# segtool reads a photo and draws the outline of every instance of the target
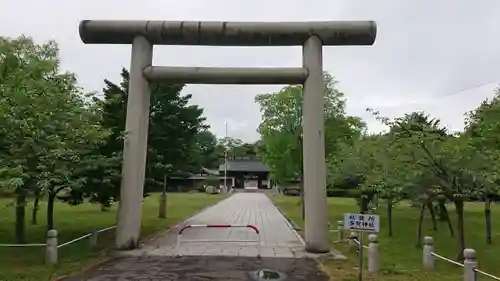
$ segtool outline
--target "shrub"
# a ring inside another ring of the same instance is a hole
[[[327,192],[327,196],[330,197],[336,197],[355,198],[359,198],[361,195],[361,191],[358,189],[328,189]]]
[[[212,175],[210,175],[205,178],[204,183],[205,185],[210,186],[218,187],[220,182],[219,177]]]

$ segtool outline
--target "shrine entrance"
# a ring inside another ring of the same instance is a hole
[[[302,84],[304,93],[303,110],[303,157],[305,198],[305,239],[307,252],[324,253],[330,250],[328,231],[327,213],[325,147],[324,131],[323,46],[334,45],[373,45],[376,35],[376,23],[369,21],[278,22],[210,22],[188,21],[127,21],[85,20],[80,23],[79,32],[83,42],[89,44],[132,44],[126,123],[126,138],[124,144],[121,189],[116,236],[116,248],[125,250],[137,248],[140,234],[142,211],[142,202],[145,174],[150,98],[149,82],[200,84]],[[159,45],[260,46],[302,46],[303,62],[302,67],[248,68],[181,67],[152,66],[153,47]]]

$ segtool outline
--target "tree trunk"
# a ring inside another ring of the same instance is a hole
[[[456,260],[459,262],[462,262],[464,258],[463,256],[463,252],[465,248],[464,226],[464,203],[462,198],[458,198],[454,200],[454,201],[457,217],[457,242],[458,252]]]
[[[49,193],[47,205],[47,229],[50,230],[54,229],[54,206],[56,194],[52,193]]]
[[[484,209],[485,220],[486,232],[486,242],[488,245],[492,244],[492,230],[491,211],[491,202],[489,198],[487,197],[485,198]]]
[[[388,228],[389,237],[392,237],[393,233],[393,221],[392,217],[393,211],[393,205],[392,198],[388,198],[387,205],[388,226]]]
[[[26,239],[25,218],[26,196],[26,193],[23,187],[19,189],[16,199],[16,211],[15,234],[15,239],[16,243],[21,244],[22,244],[26,243]]]
[[[32,217],[31,222],[32,225],[37,225],[37,218],[39,207],[39,195],[37,191],[35,194],[35,199],[33,205]]]
[[[425,210],[426,205],[425,203],[421,203],[420,208],[418,224],[417,235],[417,246],[420,247],[421,247],[422,243],[422,234],[423,222]]]
[[[437,214],[440,221],[447,221],[448,219],[448,214],[446,208],[446,204],[445,206],[446,199],[442,198],[438,198],[437,200],[438,204],[438,209],[437,207],[438,212]]]
[[[159,213],[158,217],[161,218],[166,218],[167,206],[167,197],[166,193],[167,185],[167,178],[165,174],[164,176],[162,189],[162,193],[160,199],[159,209]]]
[[[432,219],[433,225],[433,230],[436,231],[437,231],[437,225],[435,212],[433,204],[434,203],[430,200],[429,199],[426,203],[428,209]]]
[[[360,213],[362,214],[366,213],[368,209],[369,199],[367,195],[366,194],[362,194],[360,200]]]
[[[442,220],[446,221],[450,232],[450,236],[453,237],[454,237],[454,231],[453,226],[451,222],[451,219],[447,210],[446,205],[445,203],[446,199],[438,199],[439,206],[440,220]]]

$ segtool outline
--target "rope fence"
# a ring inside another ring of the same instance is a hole
[[[457,266],[463,268],[463,281],[478,281],[478,275],[480,275],[496,280],[500,281],[500,277],[491,274],[478,269],[477,266],[476,251],[473,249],[465,249],[463,253],[465,262],[461,263],[445,257],[436,253],[434,246],[434,239],[429,236],[424,237],[423,256],[423,268],[430,270],[435,270],[436,259],[444,261]],[[378,236],[375,234],[370,234],[368,237],[369,242],[368,246],[361,244],[358,238],[358,232],[350,232],[349,236],[345,237],[345,232],[348,230],[343,228],[343,221],[338,221],[337,229],[331,229],[329,233],[337,233],[336,240],[331,242],[335,244],[344,242],[348,242],[350,251],[355,251],[360,254],[360,248],[362,247],[368,251],[368,273],[376,273],[380,271],[380,257],[378,241]]]
[[[452,264],[463,268],[463,273],[464,281],[478,281],[478,274],[488,277],[492,279],[500,281],[500,277],[495,276],[486,272],[482,271],[477,268],[477,264],[476,251],[473,249],[464,249],[463,253],[464,259],[463,263],[458,262],[445,257],[436,253],[434,245],[434,239],[429,236],[424,237],[423,258],[423,262],[424,268],[431,270],[435,269],[436,258],[440,260],[445,261]]]
[[[460,263],[455,261],[442,256],[433,252],[431,254],[435,257],[439,258],[440,259],[448,262],[451,263],[460,267],[464,267],[464,265]]]
[[[44,247],[47,245],[45,244],[39,244],[33,243],[31,244],[0,244],[0,247]]]
[[[112,226],[102,229],[95,230],[90,233],[86,234],[82,236],[61,244],[58,244],[58,234],[57,230],[49,230],[47,233],[46,243],[44,244],[39,243],[27,244],[0,244],[0,247],[45,247],[46,251],[45,260],[47,264],[57,264],[58,260],[58,249],[69,245],[87,238],[89,238],[91,248],[97,245],[98,238],[98,234],[104,232],[114,229],[117,226]]]
[[[358,232],[351,232],[346,238],[344,234],[346,230],[343,226],[343,221],[338,221],[337,225],[337,229],[328,230],[332,233],[337,233],[337,239],[331,243],[335,244],[344,242],[348,242],[349,247],[350,251],[356,251],[358,254],[363,252],[360,248],[367,249],[367,259],[368,257],[367,269],[369,273],[376,273],[380,271],[380,260],[379,249],[378,236],[373,233],[369,234],[368,238],[369,242],[368,246],[362,244],[358,239]]]
[[[366,249],[369,249],[369,246],[363,245],[360,244],[360,241],[355,238],[351,238],[354,243],[355,243],[359,246],[361,246]]]

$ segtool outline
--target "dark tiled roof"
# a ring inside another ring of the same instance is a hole
[[[227,171],[246,172],[269,172],[269,167],[265,164],[259,161],[228,161],[227,164]],[[219,171],[224,171],[224,163],[219,166]]]
[[[202,171],[208,174],[213,175],[218,175],[219,173],[219,171],[215,169],[202,168]]]

